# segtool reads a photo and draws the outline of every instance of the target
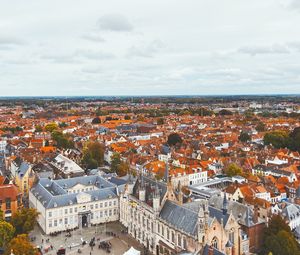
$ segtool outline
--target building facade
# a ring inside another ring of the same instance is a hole
[[[120,220],[122,224],[128,228],[128,233],[141,243],[154,254],[177,254],[183,251],[193,252],[196,254],[202,254],[205,246],[210,245],[224,254],[232,255],[247,254],[249,251],[249,243],[244,233],[242,234],[239,224],[233,216],[227,209],[227,201],[225,197],[223,209],[215,208],[209,205],[207,200],[202,200],[184,203],[185,198],[179,186],[177,191],[173,189],[171,183],[166,184],[141,175],[136,182],[128,183],[124,193],[120,198]]]
[[[49,234],[58,231],[63,231],[69,229],[88,227],[92,224],[104,223],[119,220],[119,189],[123,188],[112,183],[99,176],[94,176],[76,177],[67,179],[53,180],[46,178],[40,179],[36,185],[30,190],[29,195],[30,206],[36,208],[40,213],[38,220],[40,226],[46,234]]]

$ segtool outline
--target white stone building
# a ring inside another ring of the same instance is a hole
[[[95,224],[115,221],[119,219],[119,191],[123,189],[123,185],[118,186],[110,182],[99,176],[87,176],[56,180],[51,180],[46,178],[40,179],[38,183],[30,190],[29,197],[30,207],[36,208],[40,214],[38,220],[40,226],[46,234],[64,230],[85,227]]]

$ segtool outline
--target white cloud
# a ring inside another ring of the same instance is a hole
[[[273,44],[275,45],[265,46],[248,46],[242,47],[238,49],[238,52],[251,55],[253,56],[261,54],[286,54],[290,53],[290,52],[287,46],[283,45]]]
[[[231,0],[226,1],[214,0],[191,0],[185,1],[163,0],[136,0],[118,1],[90,0],[88,5],[85,0],[46,0],[40,3],[35,0],[27,0],[19,3],[16,9],[14,1],[2,1],[0,11],[0,68],[1,76],[0,89],[2,95],[82,95],[87,93],[96,95],[113,94],[161,94],[264,93],[268,92],[277,93],[286,92],[299,93],[300,54],[299,13],[290,10],[297,9],[299,1],[278,0],[253,0],[249,1]],[[11,89],[8,85],[15,85]]]
[[[118,14],[108,14],[103,16],[99,19],[97,24],[100,29],[103,30],[119,32],[126,32],[134,30],[132,25],[124,15]]]

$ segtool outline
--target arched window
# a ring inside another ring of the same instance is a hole
[[[173,231],[172,234],[172,243],[175,243],[175,235]]]
[[[211,244],[215,249],[218,249],[218,241],[216,237],[214,237]]]
[[[232,228],[229,233],[229,240],[233,245],[234,243],[234,229]]]
[[[181,246],[181,236],[182,235],[178,234],[178,246]]]
[[[186,249],[187,249],[187,241],[185,237],[183,239],[183,248]]]

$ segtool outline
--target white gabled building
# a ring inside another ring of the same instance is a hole
[[[93,176],[77,177],[68,179],[52,180],[43,177],[29,192],[29,199],[30,207],[36,208],[39,213],[38,223],[45,233],[48,234],[58,231],[64,231],[64,230],[84,227],[88,227],[93,224],[115,221],[119,219],[119,192],[124,188],[123,184],[118,186],[110,182],[99,176]]]

